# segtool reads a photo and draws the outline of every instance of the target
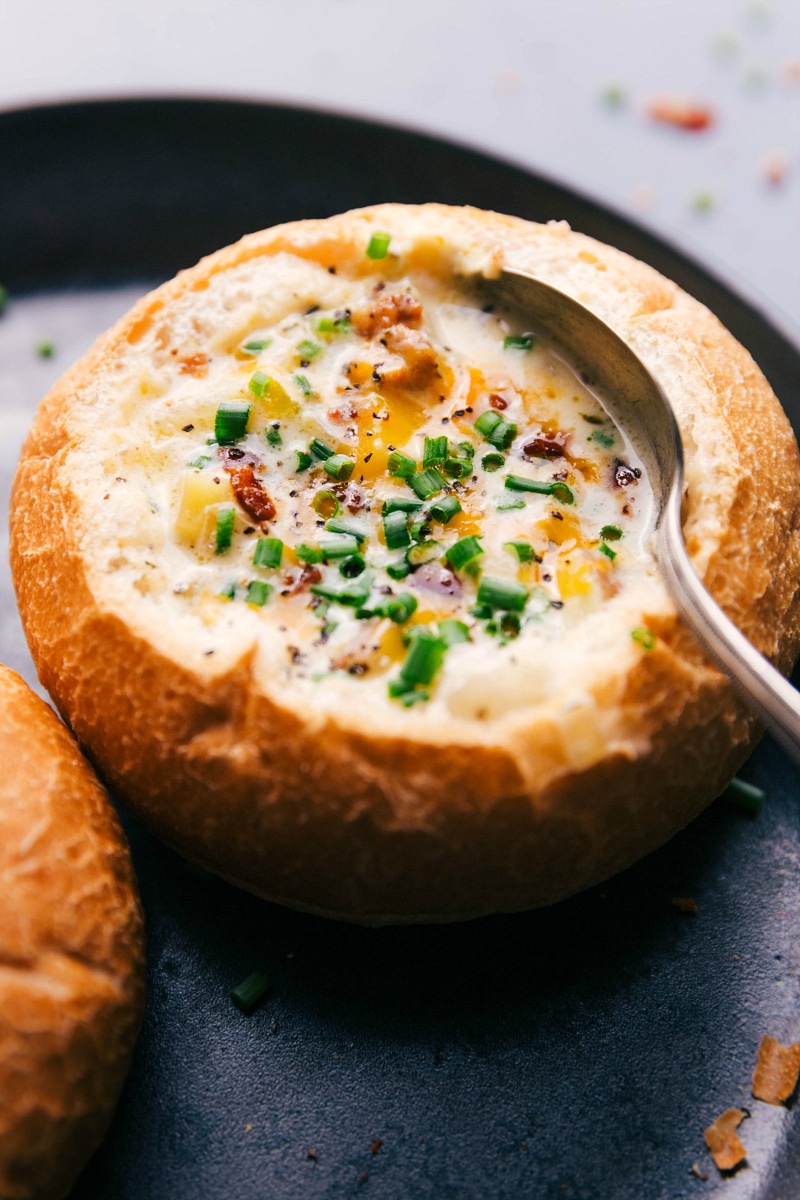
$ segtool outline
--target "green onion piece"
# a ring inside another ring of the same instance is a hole
[[[244,980],[229,994],[234,1005],[242,1012],[248,1012],[268,993],[272,986],[270,978],[263,970],[256,970]]]
[[[405,560],[388,564],[385,569],[390,578],[398,581],[407,577],[411,573],[411,568]]]
[[[419,684],[426,685],[431,683],[441,665],[447,647],[444,641],[423,627],[411,642],[408,654],[400,673],[402,680],[407,684],[415,686]]]
[[[394,451],[389,455],[387,466],[390,475],[406,479],[411,477],[416,473],[417,465],[414,459],[400,451]]]
[[[441,557],[441,545],[436,541],[430,540],[417,543],[409,547],[406,553],[406,562],[412,567],[416,567]]]
[[[561,503],[570,505],[574,503],[574,495],[569,487],[563,481],[557,481],[552,484],[552,495]]]
[[[314,438],[310,444],[309,448],[310,452],[315,459],[324,461],[333,456],[336,452],[318,438]]]
[[[219,444],[230,444],[245,436],[246,429],[253,406],[245,402],[225,401],[218,406],[215,417],[214,435]]]
[[[393,511],[383,516],[383,528],[385,543],[388,549],[392,550],[407,547],[410,543],[407,521],[407,514],[401,511]]]
[[[339,566],[339,571],[342,576],[349,579],[357,577],[362,574],[365,568],[366,564],[364,557],[359,553],[355,553],[343,559]]]
[[[528,597],[528,589],[522,584],[514,580],[500,579],[482,576],[478,587],[477,600],[479,604],[484,604],[493,608],[518,612],[523,610]]]
[[[220,597],[231,601],[235,599],[236,593],[236,582],[232,581],[225,586],[219,594]]]
[[[438,622],[438,634],[440,639],[449,647],[459,643],[470,642],[469,628],[461,621],[454,619],[446,619]]]
[[[532,334],[526,334],[519,336],[509,336],[504,339],[503,348],[507,350],[512,349],[529,352],[532,348],[534,344],[534,338]]]
[[[604,554],[609,560],[613,562],[617,555],[617,552],[613,550],[605,543],[601,542],[598,548],[600,552]]]
[[[411,523],[411,539],[416,542],[427,540],[431,532],[431,527],[429,518],[427,514],[423,513],[415,517]]]
[[[500,454],[494,453],[490,453],[483,456],[481,460],[481,465],[484,470],[488,472],[494,472],[505,466],[505,458]]]
[[[37,355],[42,358],[51,358],[55,352],[55,343],[49,340],[42,340],[37,342],[35,347]]]
[[[450,566],[455,570],[461,570],[470,562],[484,553],[477,536],[469,536],[461,539],[448,549],[445,556]]]
[[[516,556],[520,563],[525,563],[533,561],[534,555],[533,549],[529,543],[521,539],[514,539],[503,544],[503,548]]]
[[[655,633],[649,629],[643,627],[632,630],[631,635],[632,639],[638,644],[647,652],[652,651],[655,647],[657,640]]]
[[[392,498],[384,501],[382,508],[382,514],[384,517],[389,514],[396,511],[407,513],[412,513],[420,511],[423,506],[421,502],[415,500],[400,498]]]
[[[355,460],[340,454],[336,454],[324,461],[323,465],[325,472],[338,481],[346,482],[351,476],[355,467]]]
[[[458,499],[455,495],[447,495],[436,501],[430,506],[429,511],[430,515],[436,520],[444,524],[446,524],[455,516],[462,511],[462,507]]]
[[[344,518],[333,518],[326,521],[325,527],[326,531],[352,536],[360,543],[367,540],[367,533],[356,523]]]
[[[413,684],[410,684],[401,677],[389,682],[388,687],[389,698],[401,700],[405,707],[410,707],[415,703],[421,701],[425,701],[429,699],[429,693],[420,690],[416,690]]]
[[[339,500],[335,493],[327,489],[319,492],[315,495],[313,502],[313,507],[316,513],[321,517],[325,519],[336,517],[340,509]]]
[[[187,464],[189,468],[198,469],[198,470],[202,469],[207,463],[211,461],[211,457],[207,455],[201,455]]]
[[[766,797],[763,790],[737,777],[733,779],[721,794],[726,801],[745,811],[755,815],[760,811]]]
[[[220,554],[226,551],[231,546],[235,520],[235,510],[231,508],[217,509],[216,520],[216,530],[215,553]]]
[[[245,601],[250,605],[257,607],[263,606],[266,602],[272,590],[268,584],[259,580],[253,580],[248,585]]]
[[[502,421],[495,426],[487,436],[487,441],[499,449],[507,451],[510,447],[517,435],[518,429],[516,424],[509,423],[505,421]]]
[[[605,448],[608,448],[614,445],[615,439],[614,437],[600,430],[597,430],[588,436],[587,442],[595,442]]]
[[[313,323],[315,331],[320,334],[327,335],[332,335],[335,331],[335,324],[333,319],[329,317],[320,317]]]
[[[312,394],[313,389],[306,376],[302,374],[295,374],[293,377],[304,397],[309,398]]]
[[[333,538],[320,538],[319,546],[323,559],[330,559],[348,557],[359,552],[359,539],[349,535],[341,535]]]
[[[312,463],[311,455],[303,451],[295,450],[294,453],[296,460],[295,473],[300,473],[308,469]]]
[[[492,615],[492,610],[488,605],[482,604],[475,604],[469,610],[471,615],[479,619],[489,619]]]
[[[471,442],[463,441],[456,444],[455,449],[456,456],[460,458],[473,458],[475,453],[475,449]]]
[[[245,343],[241,350],[254,354],[259,352],[271,345],[271,339],[264,339],[262,340],[252,340]]]
[[[301,360],[309,361],[318,355],[321,349],[320,345],[309,340],[303,340],[297,347],[297,353]]]
[[[465,478],[471,474],[473,467],[472,460],[467,458],[449,457],[442,466],[443,472],[451,478],[457,479],[461,479]]]
[[[499,413],[492,409],[488,409],[477,418],[475,422],[475,429],[486,438],[487,438],[496,427],[504,423],[502,418]]]
[[[269,445],[275,448],[280,448],[282,445],[282,438],[279,429],[275,428],[271,428],[265,433],[266,440]]]
[[[561,481],[551,482],[539,481],[514,475],[506,475],[504,482],[505,487],[511,491],[526,492],[544,495],[552,495],[561,502],[565,504],[572,504],[574,500],[574,495],[568,486]]]
[[[590,414],[581,413],[582,418],[587,422],[593,425],[601,425],[605,423],[605,418]]]
[[[313,594],[318,595],[343,605],[359,608],[364,606],[369,596],[369,584],[363,581],[361,583],[340,589],[323,584],[312,584],[310,589]]]
[[[251,377],[248,384],[249,390],[257,397],[262,399],[270,383],[270,378],[263,372],[258,369]]]
[[[284,544],[280,538],[270,537],[260,537],[257,542],[253,560],[255,566],[273,569],[279,567],[282,559]]]
[[[385,259],[391,239],[391,234],[387,232],[376,232],[371,237],[366,249],[366,253],[367,257],[373,260]]]
[[[517,509],[525,509],[525,502],[521,499],[515,499],[514,501],[508,500],[504,503],[497,503],[497,511],[502,512]]]
[[[396,624],[401,624],[408,620],[417,609],[418,603],[415,597],[408,593],[402,593],[390,598],[376,610],[382,615],[386,616]]]
[[[295,555],[302,561],[311,564],[316,564],[322,561],[323,555],[320,549],[302,543],[295,547]]]
[[[421,501],[426,501],[443,490],[447,485],[447,479],[434,467],[421,471],[406,481]]]
[[[605,525],[600,532],[600,537],[606,541],[615,541],[620,540],[623,536],[623,531],[618,527],[610,525]]]
[[[440,464],[445,462],[448,456],[448,440],[446,436],[430,438],[426,436],[424,440],[423,467],[426,468]]]

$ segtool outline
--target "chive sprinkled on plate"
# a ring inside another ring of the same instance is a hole
[[[229,549],[232,542],[235,520],[235,511],[232,507],[218,509],[216,515],[215,553],[220,554]]]
[[[736,777],[727,786],[721,794],[723,799],[744,811],[754,815],[760,812],[766,797],[764,791],[756,786]]]
[[[248,1012],[269,992],[272,986],[271,979],[264,970],[256,970],[234,988],[230,994],[231,1001],[241,1012]]]
[[[374,232],[366,248],[366,253],[367,257],[373,260],[381,260],[385,258],[387,254],[391,239],[391,234],[384,231]]]
[[[279,567],[282,559],[284,544],[280,538],[274,537],[260,537],[256,544],[253,560],[253,565],[271,569]]]
[[[215,416],[214,436],[220,445],[229,445],[244,437],[252,409],[252,405],[246,402],[232,401],[224,401],[219,404]]]
[[[55,353],[56,348],[54,342],[48,339],[44,339],[37,342],[35,347],[36,353],[39,357],[47,359],[52,357]]]

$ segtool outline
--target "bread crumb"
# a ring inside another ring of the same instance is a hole
[[[785,1046],[769,1035],[765,1035],[760,1044],[758,1058],[752,1080],[752,1093],[755,1098],[774,1105],[780,1105],[789,1099],[795,1089],[800,1071],[800,1043]]]
[[[318,1157],[317,1150],[313,1147],[309,1147],[307,1151],[307,1160],[312,1161],[317,1161]]]
[[[761,174],[766,184],[772,187],[778,187],[784,184],[788,168],[788,156],[782,148],[772,148],[764,157],[761,164]]]
[[[744,1111],[737,1109],[727,1109],[704,1132],[705,1141],[719,1171],[730,1171],[746,1159],[746,1150],[735,1131],[745,1116]]]

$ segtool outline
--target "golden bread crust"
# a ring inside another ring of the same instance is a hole
[[[192,859],[261,895],[316,912],[367,922],[453,919],[553,902],[612,874],[667,840],[716,796],[756,742],[758,729],[678,619],[662,587],[640,621],[659,635],[654,651],[642,654],[628,643],[609,649],[613,664],[584,682],[581,703],[594,732],[585,753],[573,706],[521,705],[490,721],[427,718],[424,714],[319,711],[294,705],[265,683],[254,646],[212,660],[181,654],[128,610],[97,594],[80,487],[69,465],[100,392],[113,386],[113,368],[156,326],[168,331],[172,312],[192,295],[201,309],[207,290],[223,285],[227,273],[261,256],[288,253],[352,271],[370,269],[362,249],[374,229],[388,229],[411,246],[443,241],[454,272],[494,271],[504,262],[530,269],[587,304],[631,343],[673,399],[687,454],[686,538],[696,569],[731,618],[785,672],[800,648],[800,461],[789,424],[755,362],[708,311],[646,265],[560,225],[540,226],[496,214],[431,206],[386,206],[257,233],[213,255],[144,299],[44,398],[21,458],[12,500],[12,564],[22,618],[40,677],[102,773],[158,835]]]
[[[56,1200],[65,1194],[107,1128],[128,1068],[143,1009],[143,931],[138,896],[124,838],[108,800],[74,742],[54,713],[12,672],[0,666],[0,881],[3,897],[0,914],[0,1191],[3,1200]]]

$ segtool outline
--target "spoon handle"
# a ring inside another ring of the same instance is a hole
[[[692,567],[683,540],[680,521],[680,496],[674,489],[657,532],[656,552],[669,592],[681,615],[715,664],[727,673],[742,699],[772,734],[796,765],[800,768],[800,694],[755,648],[722,611],[702,585]]]

